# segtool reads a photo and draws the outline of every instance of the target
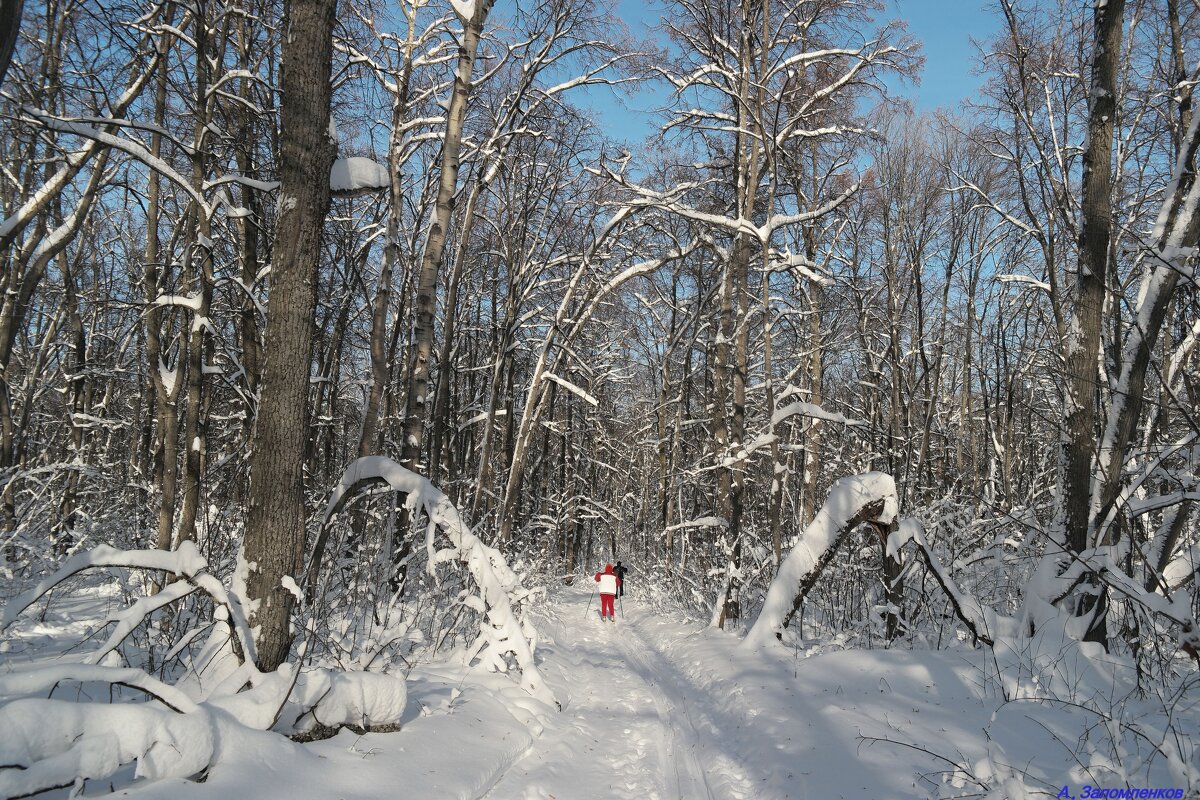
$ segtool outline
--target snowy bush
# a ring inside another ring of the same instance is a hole
[[[99,646],[29,659],[0,676],[0,728],[7,732],[0,744],[0,795],[15,797],[111,776],[123,765],[136,761],[135,776],[149,779],[194,777],[206,771],[219,751],[220,730],[237,726],[301,736],[326,735],[345,726],[361,731],[396,728],[407,700],[404,680],[391,675],[298,668],[290,663],[271,673],[261,673],[254,665],[254,642],[239,598],[209,571],[209,565],[192,542],[183,542],[176,551],[125,551],[103,546],[69,557],[59,570],[9,602],[0,616],[0,630],[12,630],[22,613],[87,569],[151,571],[166,577],[159,592],[146,580],[147,593],[108,616],[97,632],[109,633]],[[175,645],[147,661],[159,664],[158,675],[136,666],[126,666],[129,638],[148,624],[175,630]],[[70,702],[47,695],[74,694],[79,702]],[[182,606],[185,599],[202,600],[189,609]]]

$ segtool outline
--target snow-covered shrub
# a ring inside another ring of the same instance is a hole
[[[239,598],[215,576],[193,542],[183,542],[176,551],[124,550],[103,546],[69,557],[57,572],[11,600],[0,615],[0,632],[13,633],[23,613],[41,599],[67,588],[78,573],[97,568],[154,573],[158,578],[140,582],[147,591],[128,605],[121,604],[96,629],[84,632],[84,642],[56,654],[40,653],[19,663],[11,659],[0,681],[0,796],[13,797],[111,776],[123,765],[136,761],[135,776],[149,779],[196,776],[208,768],[219,751],[220,730],[238,726],[302,736],[325,735],[344,726],[360,730],[394,729],[399,724],[407,699],[404,679],[391,675],[298,668],[286,663],[273,673],[261,673],[254,664],[254,642]],[[149,639],[152,645],[172,639],[171,648],[151,657],[130,644],[133,633],[157,625],[159,634]],[[153,673],[141,667],[142,662],[158,665]],[[102,632],[108,635],[96,647],[91,644]],[[74,703],[53,697],[54,693],[75,698]]]

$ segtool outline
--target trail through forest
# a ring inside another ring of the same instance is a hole
[[[397,732],[357,734],[345,729],[332,738],[305,744],[235,723],[213,708],[211,720],[214,756],[200,779],[137,780],[132,762],[108,779],[87,781],[83,796],[115,795],[172,800],[254,797],[258,800],[381,800],[399,797],[466,800],[568,800],[618,798],[649,800],[781,800],[792,798],[1029,797],[1130,783],[1119,771],[1146,759],[1137,769],[1158,787],[1185,790],[1185,767],[1151,744],[1166,737],[1197,735],[1196,694],[1162,707],[1133,693],[1131,665],[1095,649],[1067,647],[1030,687],[1052,679],[1074,689],[1077,705],[1048,703],[998,677],[1016,674],[1018,666],[988,650],[964,646],[941,650],[843,649],[837,640],[813,641],[801,647],[748,648],[739,632],[708,628],[640,587],[623,601],[623,613],[615,623],[602,622],[586,579],[582,585],[555,588],[533,611],[539,668],[559,707],[535,699],[507,675],[463,666],[461,660],[417,662],[407,676],[407,703]],[[1107,715],[1126,725],[1116,760],[1103,755],[1113,728],[1096,722]],[[1074,749],[1083,740],[1092,751],[1082,763]],[[1189,746],[1180,754],[1186,762],[1196,758]],[[45,796],[68,797],[69,788]]]
[[[638,602],[630,602],[616,624],[599,621],[597,601],[584,608],[584,592],[570,593],[546,615],[552,637],[549,658],[561,672],[564,711],[527,755],[505,774],[488,797],[566,798],[575,796],[664,798],[755,797],[755,783],[722,750],[721,732],[702,711],[704,690],[687,680],[683,670],[662,647],[671,643],[653,631],[657,616]]]

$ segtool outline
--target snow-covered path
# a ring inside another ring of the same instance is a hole
[[[717,731],[709,724],[691,686],[658,646],[648,624],[655,616],[635,602],[626,603],[626,616],[616,623],[600,622],[594,601],[588,611],[588,593],[577,591],[563,594],[541,622],[544,629],[541,647],[550,679],[563,704],[563,712],[548,722],[546,731],[526,757],[510,768],[487,796],[493,798],[633,797],[663,800],[682,798],[754,798],[754,785],[721,749]]]
[[[549,600],[535,610],[539,669],[562,706],[559,712],[531,698],[508,677],[443,663],[420,665],[408,677],[409,701],[401,732],[358,736],[346,730],[325,741],[300,746],[277,735],[246,730],[221,741],[218,761],[203,782],[169,780],[117,790],[147,800],[206,800],[253,797],[257,800],[484,800],[864,800],[978,796],[981,786],[999,787],[1016,768],[1050,796],[1097,781],[1094,765],[1082,767],[1069,747],[1092,724],[1090,716],[1050,705],[1006,702],[984,651],[965,648],[939,651],[855,650],[799,653],[778,646],[759,652],[743,648],[739,637],[650,608],[635,594],[625,598],[625,617],[615,624],[602,623],[587,586],[553,589]],[[1181,786],[1160,762],[1157,786]],[[1195,728],[1194,701],[1179,710]],[[988,797],[1023,797],[1002,788]]]

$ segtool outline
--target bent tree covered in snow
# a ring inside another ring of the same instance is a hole
[[[426,556],[425,569],[436,585],[439,581],[439,567],[453,563],[470,574],[470,583],[454,598],[454,604],[478,615],[478,628],[462,655],[467,664],[480,664],[492,671],[506,672],[514,665],[519,674],[519,683],[531,696],[550,704],[557,702],[536,669],[534,653],[538,637],[524,615],[524,608],[533,597],[497,549],[487,546],[471,531],[447,496],[435,488],[428,480],[386,457],[370,456],[357,459],[348,466],[326,504],[308,571],[309,594],[321,593],[319,582],[332,519],[360,494],[380,482],[403,497],[404,509],[417,520],[425,519],[423,547]],[[407,531],[400,530],[398,536],[412,535]]]
[[[744,639],[748,647],[758,646],[774,637],[779,638],[783,628],[787,627],[844,541],[856,527],[867,522],[889,529],[895,525],[899,510],[894,478],[883,473],[868,473],[863,475],[844,478],[834,483],[829,497],[814,518],[799,536],[795,545],[784,561],[767,591],[760,613]]]

